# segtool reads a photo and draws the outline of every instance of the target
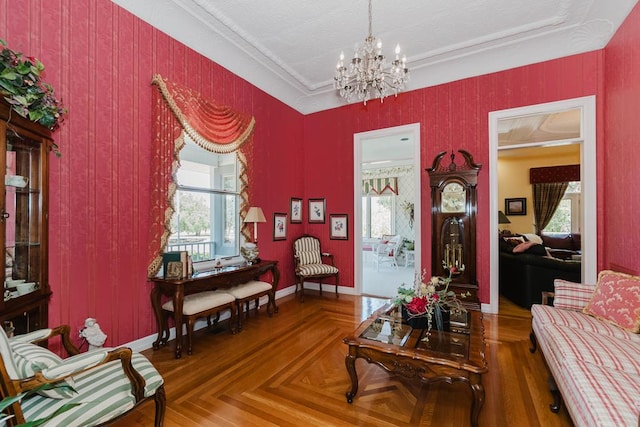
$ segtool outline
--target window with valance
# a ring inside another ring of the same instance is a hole
[[[580,165],[564,165],[560,166],[544,167],[530,169],[530,179],[533,189],[534,220],[537,234],[541,233],[549,223],[553,217],[564,196],[570,182],[580,181]]]
[[[362,194],[365,195],[375,194],[377,195],[394,193],[392,194],[398,195],[398,177],[383,177],[381,178],[375,178],[363,179],[362,184]]]
[[[213,100],[207,99],[197,92],[164,78],[156,74],[151,82],[157,89],[154,93],[154,138],[152,159],[151,206],[151,239],[148,272],[149,277],[156,276],[162,264],[162,254],[166,248],[171,231],[171,220],[175,212],[174,196],[178,187],[177,172],[180,165],[180,152],[185,146],[185,141],[190,140],[198,146],[212,153],[223,154],[236,153],[239,169],[239,192],[241,200],[239,211],[242,218],[248,209],[250,197],[250,177],[247,170],[247,165],[251,160],[252,151],[251,146],[255,123],[253,117],[236,111],[229,107],[216,104]],[[250,239],[246,227],[242,232],[246,240]]]

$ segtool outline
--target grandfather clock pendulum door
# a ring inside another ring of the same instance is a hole
[[[461,287],[477,289],[476,270],[476,239],[477,179],[481,165],[475,164],[471,155],[467,151],[459,150],[464,158],[464,163],[460,165],[455,164],[455,155],[452,151],[450,155],[451,161],[449,165],[440,164],[447,151],[440,152],[434,160],[431,168],[426,169],[430,178],[432,210],[432,275],[446,276],[452,271],[452,284]]]

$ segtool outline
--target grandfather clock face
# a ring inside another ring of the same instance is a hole
[[[459,213],[465,211],[466,197],[466,192],[464,187],[460,184],[456,182],[452,182],[445,185],[442,191],[441,198],[441,212],[446,213]]]

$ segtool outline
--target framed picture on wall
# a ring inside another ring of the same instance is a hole
[[[298,198],[292,197],[290,201],[290,223],[302,223],[302,199]]]
[[[318,199],[309,199],[308,204],[308,223],[325,223],[325,216],[326,204],[324,198]]]
[[[505,215],[526,215],[526,198],[505,198]]]
[[[348,214],[330,214],[330,239],[348,240]]]
[[[274,220],[273,239],[274,241],[281,240],[286,240],[287,234],[287,213],[274,213]]]

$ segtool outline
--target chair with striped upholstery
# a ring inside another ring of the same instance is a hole
[[[147,358],[129,348],[105,349],[92,350],[81,354],[69,339],[69,326],[65,325],[52,329],[44,329],[9,338],[2,327],[0,333],[0,377],[3,398],[20,396],[21,398],[6,409],[5,413],[13,415],[7,422],[11,425],[45,419],[43,426],[92,426],[104,424],[122,416],[142,402],[151,399],[155,400],[155,426],[162,426],[166,407],[166,401],[162,377]],[[61,337],[63,345],[70,357],[63,359],[56,354],[38,345],[56,336]]]
[[[304,302],[304,282],[311,280],[319,280],[319,293],[322,295],[322,283],[324,279],[331,278],[335,279],[335,287],[336,297],[338,297],[338,282],[339,271],[334,264],[333,255],[321,252],[319,239],[313,236],[308,235],[304,235],[294,241],[293,247],[296,282],[296,294],[299,287],[301,292],[300,301]],[[323,260],[327,260],[329,263],[324,263]]]

